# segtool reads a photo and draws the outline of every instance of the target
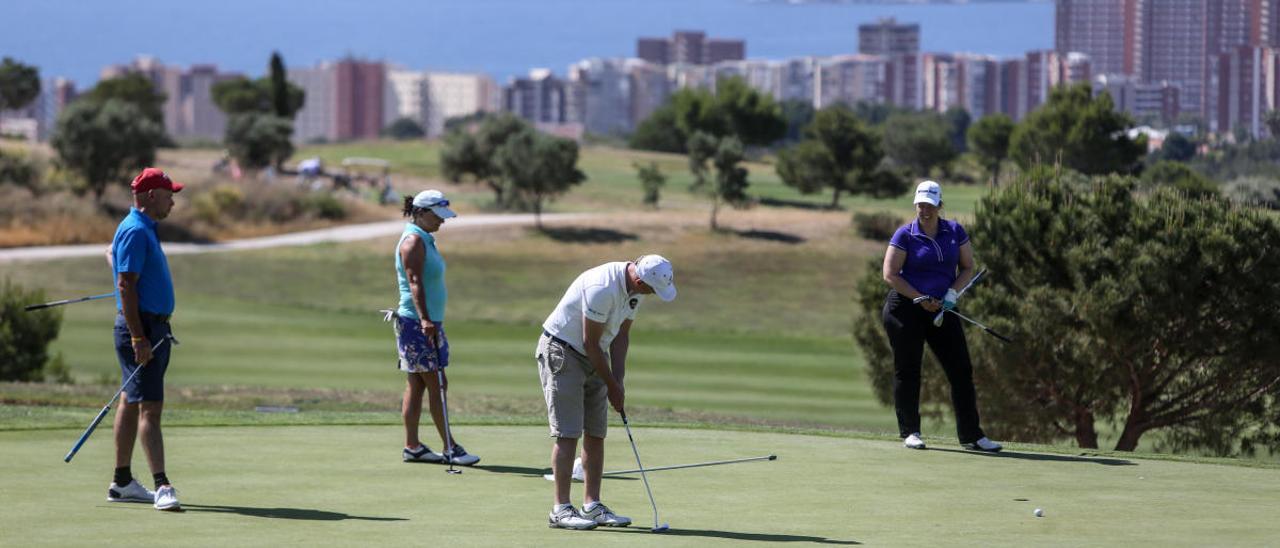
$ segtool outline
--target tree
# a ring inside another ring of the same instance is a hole
[[[401,117],[392,122],[392,123],[382,130],[382,135],[397,140],[402,140],[419,139],[425,137],[425,131],[420,124],[411,118]]]
[[[1128,114],[1116,111],[1110,95],[1104,92],[1094,97],[1088,83],[1069,86],[1058,86],[1051,91],[1048,102],[1030,113],[1015,129],[1011,137],[1010,156],[1025,171],[1037,164],[1055,164],[1060,162],[1063,166],[1088,175],[1115,173],[1128,174],[1136,171],[1146,148],[1146,138],[1130,139],[1125,133],[1134,126]]]
[[[134,105],[141,113],[163,130],[165,122],[163,108],[167,98],[165,94],[157,91],[150,79],[139,73],[128,73],[121,76],[101,81],[85,95],[82,99],[102,105],[113,99]]]
[[[543,202],[567,192],[569,188],[586,180],[585,174],[577,168],[578,146],[574,140],[547,136],[531,130],[514,134],[495,151],[494,162],[504,179],[510,183],[513,197],[534,210],[537,229],[542,230],[541,217]]]
[[[933,167],[942,167],[945,171],[957,154],[956,150],[952,145],[949,126],[943,117],[935,113],[919,112],[893,114],[886,120],[882,133],[883,147],[890,159],[907,170],[913,175],[921,177],[928,177]]]
[[[231,115],[228,120],[224,139],[231,157],[235,159],[240,166],[247,169],[260,169],[270,166],[280,166],[295,152],[291,139],[293,131],[292,123],[287,119],[270,114],[255,112],[249,112]]]
[[[504,113],[485,118],[474,132],[461,128],[449,132],[440,153],[441,168],[445,177],[454,182],[460,182],[469,175],[473,181],[487,185],[495,193],[495,205],[500,208],[510,207],[507,189],[508,182],[494,161],[497,150],[510,139],[517,135],[534,130],[526,121],[509,113]]]
[[[963,153],[967,151],[967,143],[966,138],[968,129],[972,121],[972,117],[968,111],[962,107],[955,106],[946,110],[943,116],[950,130],[948,134],[952,144],[952,148],[958,153]]]
[[[686,135],[702,132],[718,139],[729,136],[736,136],[742,144],[763,146],[773,143],[782,137],[786,130],[786,121],[778,104],[770,96],[763,94],[752,88],[740,77],[731,77],[717,82],[717,89],[715,94],[703,89],[683,89],[674,94],[669,101],[673,108],[677,127]]]
[[[38,69],[20,62],[7,56],[0,63],[0,111],[21,108],[31,103],[39,94],[41,88]]]
[[[883,156],[878,138],[864,125],[848,107],[838,104],[823,109],[816,114],[813,122],[804,130],[807,140],[778,153],[777,172],[784,182],[806,194],[829,188],[832,193],[831,208],[838,207],[841,193],[848,192],[884,197],[899,194],[906,189],[894,183],[899,179],[880,174]]]
[[[1273,358],[1280,349],[1280,318],[1271,304],[1280,298],[1280,250],[1255,244],[1280,238],[1280,225],[1259,210],[1238,207],[1217,196],[1194,201],[1165,188],[1145,196],[1133,193],[1133,179],[1117,176],[1089,179],[1041,168],[1026,179],[984,197],[970,231],[980,259],[993,273],[965,296],[965,312],[1018,341],[1008,346],[977,335],[970,336],[976,382],[983,387],[983,420],[1003,437],[1036,442],[1073,437],[1081,448],[1098,447],[1097,424],[1120,424],[1115,450],[1133,451],[1145,433],[1159,432],[1182,448],[1197,447],[1224,454],[1264,445],[1280,448],[1271,422],[1280,410],[1280,362]],[[877,326],[884,287],[875,270],[860,285],[861,316],[857,333],[875,380],[893,374],[882,330],[876,339],[866,328]],[[934,376],[926,389],[933,412],[947,408],[942,383]],[[883,400],[889,396],[879,381],[875,391]]]
[[[967,132],[968,145],[978,158],[980,163],[986,168],[991,175],[992,186],[998,186],[1001,163],[1008,157],[1010,138],[1014,128],[1014,124],[1011,118],[1004,114],[994,114],[983,117],[970,127]]]
[[[686,153],[685,147],[688,137],[680,128],[676,119],[676,112],[673,104],[669,101],[640,123],[629,138],[629,146],[633,149],[675,153]]]
[[[45,299],[43,292],[38,290],[28,290],[6,280],[0,286],[0,381],[20,381],[27,382],[44,380],[43,370],[49,361],[48,346],[58,336],[62,312],[58,309],[48,309],[32,312],[24,311],[22,307]]]
[[[666,177],[661,171],[657,163],[652,161],[645,163],[641,163],[637,161],[632,164],[636,170],[638,178],[641,182],[644,192],[643,203],[655,209],[658,208],[661,188],[666,184]]]
[[[161,125],[149,117],[135,104],[116,99],[110,99],[101,104],[91,101],[78,101],[71,104],[60,114],[51,144],[67,168],[83,177],[96,200],[100,202],[107,184],[113,181],[126,181],[137,171],[154,163],[157,148],[167,140]]]
[[[1270,110],[1265,114],[1264,121],[1267,128],[1272,139],[1280,139],[1280,110]]]
[[[1151,189],[1164,186],[1168,187],[1194,198],[1217,196],[1220,192],[1217,184],[1185,164],[1173,161],[1160,161],[1143,171],[1140,179],[1145,187]]]
[[[1196,143],[1181,133],[1172,130],[1167,136],[1157,154],[1157,157],[1166,160],[1177,162],[1188,162],[1196,156]]]
[[[294,101],[291,95],[284,62],[280,54],[273,51],[270,61],[269,83],[273,112],[277,117],[292,119],[297,109],[293,108]],[[299,109],[302,101],[298,101]]]
[[[780,103],[781,114],[786,124],[786,130],[782,138],[783,143],[796,143],[802,140],[804,136],[804,130],[814,119],[816,112],[811,101],[794,99],[788,99]]]
[[[745,207],[749,202],[745,191],[749,184],[747,177],[749,171],[739,165],[745,157],[742,142],[733,136],[718,139],[712,135],[702,132],[697,132],[691,138],[688,146],[690,167],[695,179],[690,189],[702,193],[710,197],[712,201],[710,224],[712,230],[718,230],[717,217],[722,203],[738,208]]]

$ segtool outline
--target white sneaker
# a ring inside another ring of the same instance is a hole
[[[996,453],[1002,451],[1002,445],[992,441],[986,437],[982,437],[975,442],[963,444],[964,449]]]
[[[402,452],[402,458],[404,462],[416,462],[439,463],[443,461],[444,457],[442,454],[433,452],[426,445],[419,444],[417,448],[413,449],[404,448]]]
[[[631,518],[614,514],[607,506],[602,503],[597,502],[592,505],[585,506],[582,513],[582,517],[592,520],[598,525],[614,527],[628,527],[632,522]]]
[[[582,530],[587,530],[597,528],[597,522],[593,520],[584,518],[571,504],[561,509],[553,511],[549,515],[549,520],[548,524],[550,528],[560,528]]]
[[[472,466],[480,461],[480,457],[467,453],[465,449],[460,445],[455,443],[452,449],[445,452],[442,462],[465,466]]]
[[[926,444],[921,438],[919,433],[912,433],[903,440],[904,447],[911,449],[926,449]]]
[[[181,510],[180,504],[177,498],[177,490],[170,485],[163,485],[155,492],[154,507],[158,510]]]
[[[114,481],[109,485],[107,501],[112,502],[137,502],[150,503],[155,501],[155,492],[148,490],[134,479],[124,487],[120,487]]]

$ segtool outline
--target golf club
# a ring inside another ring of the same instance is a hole
[[[948,310],[960,318],[973,324],[982,329],[987,333],[1005,343],[1013,343],[1013,340],[997,332],[981,323],[954,310]]]
[[[655,500],[652,495],[650,487],[647,481],[647,477],[639,456],[637,447],[633,438],[625,412],[621,412],[620,414],[636,459],[637,466],[641,474],[644,485],[652,506],[654,514],[654,526],[650,531],[655,533],[669,531],[669,524],[665,523],[659,524],[659,518]]]
[[[985,268],[978,271],[958,293],[957,298],[962,295],[981,278],[986,274],[987,270]],[[945,309],[938,312],[933,321],[934,327],[939,327],[943,324]]]
[[[777,455],[767,455],[763,456],[726,460],[655,467],[644,469],[645,472],[682,469],[731,464],[764,460],[772,461],[777,459]],[[638,473],[641,469],[629,469],[631,470],[608,471],[602,473],[602,476],[618,476]],[[554,474],[544,474],[544,479],[550,481],[554,481]]]
[[[92,433],[104,418],[121,394],[138,373],[142,371],[145,365],[140,364],[135,370],[122,384],[80,437],[64,458],[64,462],[69,463],[78,451],[84,444]],[[169,334],[156,343],[152,348],[153,353],[163,344],[167,341],[172,341],[172,344],[178,344],[178,340]]]
[[[453,450],[454,440],[451,433],[450,424],[448,414],[447,399],[443,374],[443,368],[440,363],[440,349],[438,340],[439,334],[432,340],[436,353],[437,365],[436,370],[444,420],[446,437],[448,438],[445,457],[448,462],[449,466],[446,471],[450,474],[460,474],[463,472],[454,467],[453,456]]]
[[[30,311],[58,306],[75,303],[114,297],[115,293],[109,293],[105,294],[95,295],[77,298],[54,301],[26,306],[23,310]]]

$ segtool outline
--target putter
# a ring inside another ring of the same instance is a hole
[[[436,370],[440,395],[442,402],[442,409],[444,417],[446,436],[448,439],[448,444],[446,448],[446,456],[449,466],[446,472],[450,474],[462,474],[462,471],[455,468],[453,461],[453,448],[454,440],[451,433],[447,404],[447,399],[443,374],[443,368],[440,363],[440,351],[437,333],[437,338],[432,342],[435,348],[437,359],[437,368]]]
[[[772,461],[777,459],[777,455],[768,455],[764,456],[697,463],[655,467],[644,469],[645,472],[682,469],[710,466],[731,464],[764,460]],[[638,473],[641,469],[624,470],[603,472],[601,476],[618,476]],[[550,481],[554,481],[554,474],[544,474],[544,479]]]
[[[146,365],[139,365],[131,375],[126,379],[100,412],[97,415],[64,458],[64,463],[69,463],[76,454],[85,443],[92,433],[104,418],[126,387],[143,368]],[[175,346],[179,342],[170,333],[156,343],[152,348],[153,354],[165,341],[171,341]]]
[[[113,297],[114,293],[95,295],[77,298],[54,301],[39,304],[29,305],[24,307],[24,311],[30,311],[70,304]]]
[[[664,532],[669,530],[669,524],[665,523],[659,524],[659,519],[657,507],[649,486],[643,465],[641,463],[637,447],[633,438],[625,412],[620,412],[622,420],[635,456],[638,468],[641,474],[644,485],[652,506],[654,514],[654,526],[650,531],[654,533]]]
[[[957,299],[961,296],[980,279],[986,274],[987,270],[985,268],[978,271],[962,289],[958,292]],[[934,327],[939,327],[943,324],[945,309],[938,312],[933,321]]]
[[[1014,341],[979,322],[954,310],[948,310],[960,318],[973,324],[1004,343],[1013,343]]]

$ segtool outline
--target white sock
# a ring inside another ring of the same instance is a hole
[[[585,511],[590,511],[600,504],[598,501],[594,501],[587,504],[583,507]]]
[[[570,503],[565,503],[563,504],[559,504],[553,505],[553,512],[558,512],[567,508],[571,507],[573,505]]]

